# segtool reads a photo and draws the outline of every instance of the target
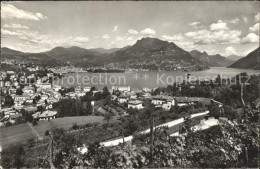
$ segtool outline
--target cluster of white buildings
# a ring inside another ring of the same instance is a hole
[[[72,92],[66,93],[66,97],[67,95],[70,99],[71,98],[75,99],[83,96],[87,93],[85,92],[89,92],[91,89],[91,87],[85,86],[87,87],[83,87],[77,86],[79,87],[75,88],[75,93],[74,91]],[[93,91],[93,93],[94,93],[99,91]]]
[[[16,118],[22,117],[22,114],[19,112],[23,109],[33,114],[39,114],[39,116],[32,116],[39,119],[50,119],[55,118],[57,112],[49,113],[45,112],[52,110],[52,104],[59,101],[62,97],[60,93],[58,92],[61,88],[61,86],[53,85],[50,83],[48,83],[48,78],[54,74],[48,72],[47,76],[40,78],[35,78],[34,74],[28,76],[22,75],[18,81],[18,76],[15,72],[11,71],[1,72],[1,76],[0,83],[1,91],[3,94],[10,95],[14,101],[14,105],[12,107],[1,109],[4,104],[4,98],[1,98],[2,102],[1,101],[0,111],[1,115],[0,121],[0,125],[2,125],[9,121],[9,122],[14,123]],[[25,83],[28,78],[34,78],[38,80],[34,84],[26,83],[22,84],[19,80],[25,80]],[[43,107],[42,108],[47,111],[37,112],[39,107]],[[10,81],[2,80],[9,76]]]
[[[199,102],[199,98],[183,97],[176,97],[164,95],[161,95],[151,96],[152,89],[146,88],[142,88],[144,89],[140,92],[131,91],[129,86],[125,87],[125,86],[121,87],[112,87],[112,89],[120,91],[122,94],[119,96],[112,95],[112,100],[116,100],[117,102],[122,104],[126,103],[128,108],[132,108],[141,109],[143,108],[142,101],[143,99],[147,99],[151,100],[151,103],[156,107],[160,107],[164,109],[165,110],[170,110],[172,106],[176,106],[180,107],[184,106],[193,105],[197,104]],[[138,97],[137,96],[137,92],[138,94],[139,92]]]
[[[152,100],[151,103],[155,105],[157,107],[161,107],[166,110],[170,110],[172,106],[177,106],[179,107],[193,105],[197,104],[198,102],[202,102],[201,98],[195,97],[177,97],[162,95],[155,95],[157,96],[152,96],[151,99]]]
[[[112,95],[112,100],[116,100],[118,102],[122,104],[124,103],[128,103],[127,104],[128,109],[132,108],[137,109],[142,109],[143,107],[142,103],[144,103],[140,100],[138,100],[137,93],[136,91],[131,91],[131,90],[130,86],[112,86],[112,91],[118,91],[122,94],[120,96]],[[145,94],[150,95],[150,92],[144,91],[142,92]]]

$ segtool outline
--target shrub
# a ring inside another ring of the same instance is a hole
[[[38,123],[35,119],[34,121],[33,119],[32,124],[34,126],[38,125]]]
[[[93,124],[88,123],[84,125],[86,126],[84,127],[88,128],[92,127]]]
[[[73,130],[75,130],[79,129],[79,125],[76,123],[74,123],[72,127]]]
[[[49,130],[46,130],[45,132],[45,136],[49,136],[50,133]]]
[[[35,143],[35,142],[34,138],[30,138],[32,139],[28,139],[27,142],[27,143],[29,147],[33,147]]]
[[[5,127],[9,127],[12,126],[12,123],[8,121],[5,125]]]
[[[170,118],[174,120],[179,118],[179,115],[174,113],[175,114],[172,114]]]

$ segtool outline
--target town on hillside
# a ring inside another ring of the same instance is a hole
[[[221,136],[225,141],[224,145],[220,144],[218,139],[208,145],[222,147],[219,153],[229,153],[224,149],[233,147],[232,151],[237,155],[228,160],[230,165],[254,166],[257,153],[249,159],[245,153],[254,152],[258,142],[257,120],[259,113],[258,84],[259,80],[258,76],[242,73],[231,79],[223,79],[219,76],[214,80],[199,82],[190,80],[188,75],[187,80],[180,83],[152,89],[145,87],[139,90],[134,90],[129,86],[113,86],[109,89],[106,87],[99,89],[94,86],[63,87],[53,83],[54,79],[62,78],[62,74],[53,73],[54,69],[44,68],[39,66],[35,68],[18,65],[20,68],[1,71],[1,114],[0,122],[2,138],[0,140],[3,151],[7,153],[3,161],[3,166],[12,166],[16,165],[4,160],[12,158],[14,153],[10,146],[16,145],[26,152],[18,158],[27,158],[26,162],[18,165],[46,167],[50,166],[49,160],[50,156],[41,155],[37,153],[43,151],[47,153],[52,150],[48,147],[64,137],[70,140],[65,140],[64,145],[71,144],[67,150],[63,150],[62,145],[56,145],[61,148],[60,152],[73,151],[84,158],[91,158],[91,151],[107,153],[111,151],[117,153],[131,149],[148,161],[141,161],[137,164],[130,160],[132,167],[150,166],[149,150],[143,149],[151,146],[149,133],[153,135],[154,141],[153,146],[159,148],[160,144],[172,144],[176,147],[175,154],[186,160],[184,164],[180,164],[176,161],[168,162],[166,166],[182,166],[199,165],[187,157],[181,157],[182,150],[176,151],[182,147],[188,152],[194,147],[190,145],[208,147],[202,138],[207,133],[215,132],[219,135],[228,129],[227,136]],[[247,150],[242,143],[242,132],[247,132],[250,146]],[[200,155],[206,166],[220,166],[219,161],[211,163],[213,159],[203,159],[207,157]],[[97,163],[96,159],[90,163],[81,162],[77,165],[96,166],[103,167],[108,164]],[[57,162],[56,166],[65,166],[68,165],[59,160],[56,151],[53,155],[53,162]],[[153,158],[154,166],[161,166],[161,157],[159,153],[157,158]],[[176,140],[171,143],[164,142],[167,135]],[[80,157],[71,157],[71,153],[61,156],[73,160]],[[111,159],[115,154],[106,154],[104,158]],[[34,156],[39,156],[41,163],[34,161]],[[233,84],[238,78],[243,84]],[[248,91],[241,96],[241,90]],[[116,162],[115,166],[125,166]],[[194,133],[202,133],[195,137]],[[215,153],[215,149],[211,151],[207,153]],[[102,158],[97,154],[94,158]],[[192,143],[189,137],[195,139]],[[237,160],[243,160],[239,164]],[[153,148],[153,151],[160,151],[156,149]],[[166,136],[162,135],[164,130]],[[121,158],[126,158],[124,154]],[[134,150],[139,147],[138,151]]]
[[[138,1],[111,1],[1,1],[0,113],[0,169],[19,168],[41,168],[60,169],[95,168],[99,169],[166,168],[259,168],[260,140],[259,133],[260,97],[259,30],[260,15],[258,1],[235,2],[231,1],[177,1]]]

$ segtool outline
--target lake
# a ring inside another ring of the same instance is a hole
[[[142,89],[143,87],[152,88],[161,87],[165,86],[170,85],[176,82],[179,83],[186,79],[187,75],[190,74],[190,78],[193,82],[193,80],[206,80],[215,79],[219,74],[223,78],[230,78],[240,73],[245,72],[250,75],[254,74],[256,75],[260,74],[260,70],[240,69],[220,67],[211,67],[210,69],[202,71],[187,72],[179,71],[137,71],[122,73],[88,73],[84,72],[80,73],[69,73],[65,75],[62,79],[55,80],[54,84],[60,85],[64,87],[70,87],[74,86],[75,87],[79,86],[83,87],[88,86],[94,86],[101,90],[106,85],[109,89],[113,86],[129,86],[133,89]]]

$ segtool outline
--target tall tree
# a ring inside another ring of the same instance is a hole
[[[104,120],[108,122],[107,123],[112,119],[112,114],[110,113],[106,113],[104,116]]]
[[[19,87],[16,91],[16,95],[22,95],[23,93],[22,89],[20,88]]]
[[[8,107],[10,107],[14,105],[14,101],[12,97],[10,95],[6,95],[5,98],[4,105]]]
[[[104,87],[103,90],[102,95],[102,99],[105,99],[110,96],[110,93],[107,87]]]

